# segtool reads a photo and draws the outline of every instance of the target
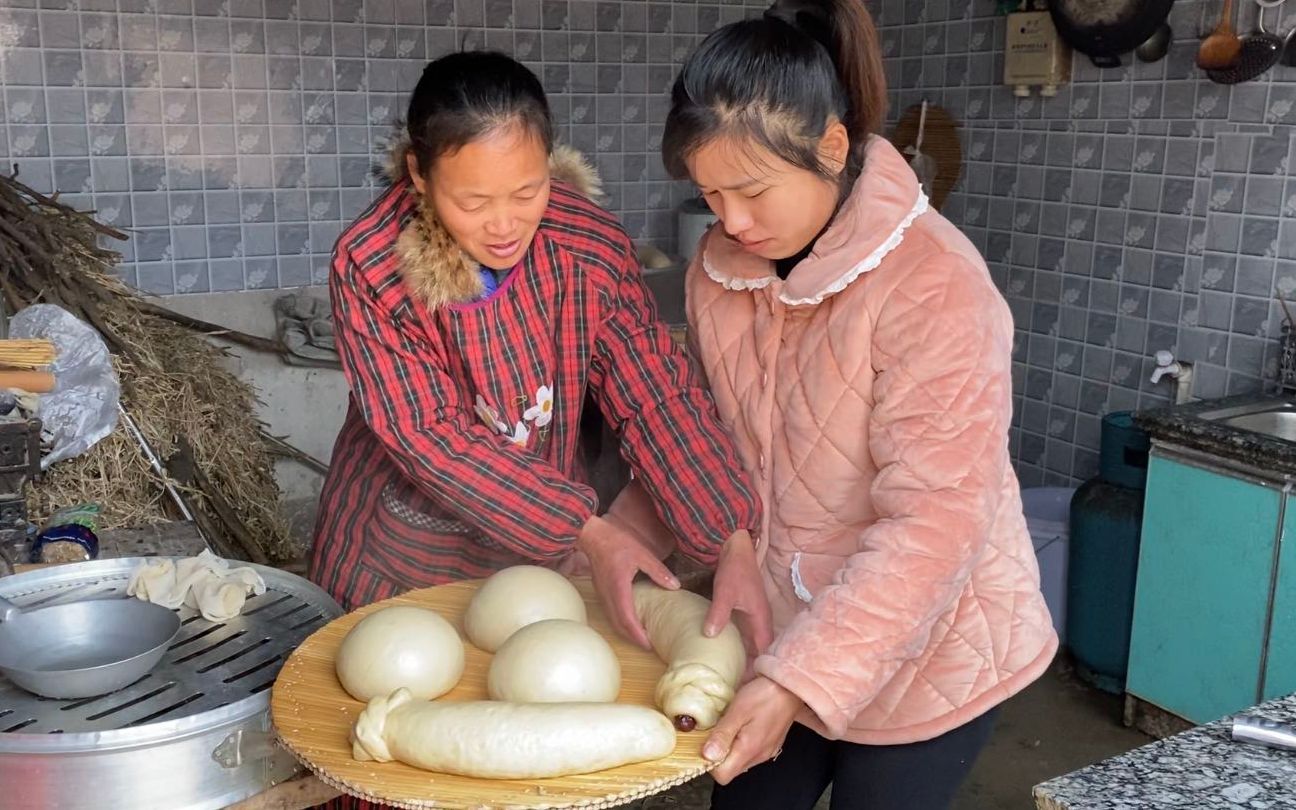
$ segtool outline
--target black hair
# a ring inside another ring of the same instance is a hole
[[[886,97],[885,79],[876,29],[861,0],[778,0],[760,18],[731,23],[711,33],[687,60],[672,88],[672,105],[665,124],[661,153],[668,171],[677,178],[688,178],[687,161],[697,150],[718,137],[729,136],[756,143],[791,164],[830,179],[840,176],[844,186],[852,183],[862,169],[865,144],[885,119]],[[817,147],[830,122],[839,120],[849,133],[850,149],[845,170],[840,174],[822,162]]]
[[[486,51],[466,51],[451,54],[429,62],[413,92],[407,112],[406,125],[412,148],[422,172],[426,172],[439,157],[502,128],[520,124],[531,134],[539,138],[548,152],[553,147],[553,124],[543,87],[533,72],[506,54]]]

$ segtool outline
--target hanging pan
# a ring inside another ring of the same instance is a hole
[[[1048,6],[1058,33],[1075,50],[1087,55],[1095,65],[1101,68],[1119,67],[1122,63],[1121,55],[1134,51],[1154,37],[1164,34],[1163,29],[1175,0],[1051,0]]]

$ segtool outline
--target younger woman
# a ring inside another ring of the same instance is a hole
[[[767,507],[759,532],[762,583],[773,607],[776,636],[703,749],[718,765],[713,805],[718,810],[809,810],[831,782],[833,810],[937,810],[947,806],[990,733],[994,708],[1044,673],[1057,649],[1009,457],[1011,317],[975,247],[929,205],[912,170],[891,144],[873,134],[883,121],[885,92],[877,35],[861,0],[780,0],[760,19],[737,22],[712,33],[687,61],[675,85],[663,142],[664,160],[675,175],[694,180],[720,221],[704,238],[687,278],[689,330],[720,412]]]

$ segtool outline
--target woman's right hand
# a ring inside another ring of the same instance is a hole
[[[656,555],[630,532],[601,517],[593,516],[586,522],[576,543],[576,549],[587,557],[594,587],[613,626],[621,635],[645,649],[651,648],[647,633],[635,610],[631,585],[639,572],[647,574],[655,583],[664,588],[674,590],[680,587],[679,581]]]
[[[753,540],[749,532],[741,530],[729,538],[722,548],[717,564],[713,585],[712,603],[704,624],[704,633],[709,637],[717,635],[731,619],[739,631],[751,660],[763,653],[773,640],[773,624],[771,608],[765,591]]]

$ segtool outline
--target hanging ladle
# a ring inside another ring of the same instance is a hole
[[[1231,85],[1254,80],[1278,63],[1284,51],[1284,40],[1264,29],[1264,13],[1266,9],[1280,7],[1285,0],[1270,1],[1256,0],[1257,8],[1257,30],[1249,34],[1242,39],[1241,49],[1236,61],[1228,67],[1218,70],[1208,70],[1207,75],[1213,81],[1220,84]]]
[[[1225,0],[1221,18],[1214,32],[1202,42],[1197,55],[1197,65],[1204,70],[1221,70],[1233,65],[1239,56],[1242,44],[1233,27],[1233,0]]]

